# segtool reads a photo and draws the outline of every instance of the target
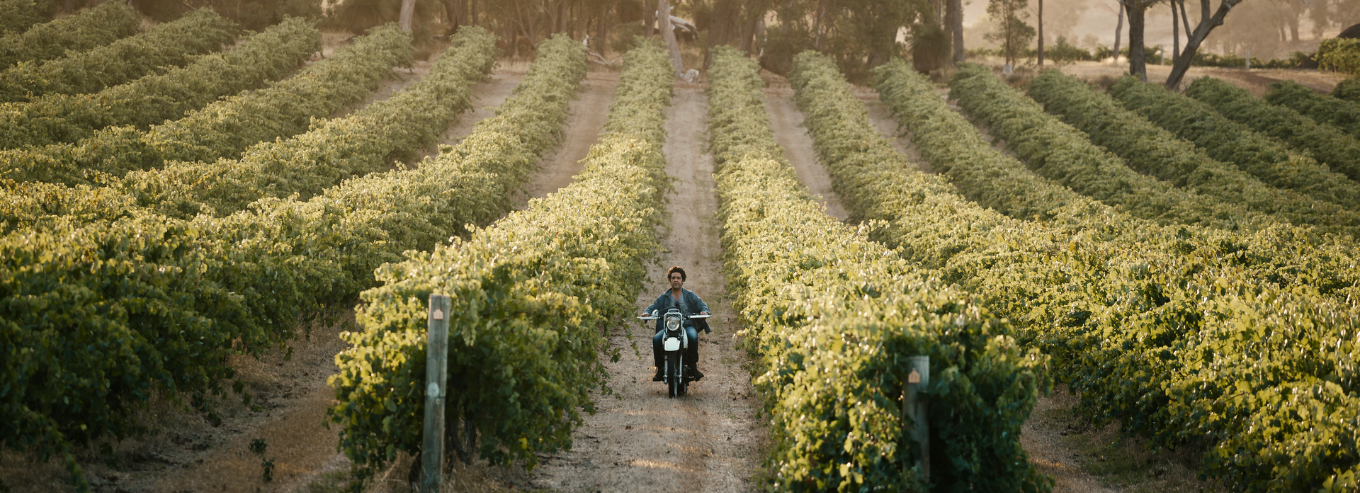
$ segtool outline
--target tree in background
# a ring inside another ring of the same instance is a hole
[[[1187,30],[1187,43],[1185,49],[1177,56],[1171,73],[1165,83],[1166,87],[1173,89],[1178,88],[1198,49],[1214,28],[1223,24],[1228,12],[1243,0],[1222,0],[1217,11],[1211,14],[1211,0],[1200,0],[1201,8],[1200,22],[1193,31]]]
[[[45,0],[2,0],[0,4],[0,35],[23,32],[33,25],[50,20],[54,8]]]
[[[373,27],[387,23],[401,21],[402,7],[407,0],[343,0],[333,5],[327,13],[326,27],[344,29],[356,34],[362,33]],[[433,23],[444,10],[443,4],[437,0],[410,0],[412,9],[410,27],[415,39],[419,43],[427,43],[434,37]]]
[[[245,28],[258,31],[282,21],[285,16],[319,18],[322,14],[322,0],[132,0],[128,3],[146,16],[154,20],[163,22],[175,19],[190,11],[206,7],[211,8],[220,15],[241,24]],[[71,6],[100,3],[101,0],[90,0],[86,2],[76,2],[72,0],[62,0],[64,9]]]
[[[953,56],[953,62],[956,64],[961,64],[965,62],[965,53],[963,31],[963,19],[962,0],[947,0],[946,19],[946,24],[949,30],[952,34]]]
[[[946,0],[747,0],[752,5],[763,3],[770,6],[778,22],[764,30],[755,52],[760,55],[761,66],[775,73],[785,73],[791,68],[793,55],[805,50],[816,49],[829,55],[836,60],[840,69],[852,80],[866,80],[869,69],[882,64],[894,57],[905,57],[908,45],[938,65],[949,61],[949,36],[945,31],[943,10],[947,8]],[[715,9],[715,20],[720,17]]]
[[[1035,29],[1024,22],[1023,18],[1028,17],[1027,6],[1027,0],[991,0],[987,8],[988,13],[998,24],[997,30],[985,35],[987,39],[1001,44],[1001,48],[1007,63],[1013,66],[1025,48],[1031,43],[1035,36]]]

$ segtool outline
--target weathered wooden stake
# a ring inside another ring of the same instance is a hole
[[[442,480],[443,448],[445,429],[445,407],[447,368],[448,315],[451,306],[451,299],[447,296],[431,294],[429,300],[429,313],[428,317],[429,337],[427,351],[427,384],[423,435],[421,489],[422,493],[436,493],[440,491]]]
[[[928,482],[930,470],[929,431],[927,416],[927,403],[917,395],[929,384],[929,356],[910,356],[908,360],[908,376],[904,388],[904,402],[903,406],[904,422],[909,418],[912,424],[911,438],[919,444],[920,458],[917,464],[922,472],[924,480]]]

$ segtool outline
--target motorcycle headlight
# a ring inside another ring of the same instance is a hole
[[[673,331],[678,329],[680,325],[680,321],[678,317],[668,317],[666,321],[666,329]]]

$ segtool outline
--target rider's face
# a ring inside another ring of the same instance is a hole
[[[684,282],[683,276],[678,273],[671,273],[669,276],[669,282],[672,289],[680,289]]]

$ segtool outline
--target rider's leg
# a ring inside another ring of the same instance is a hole
[[[699,340],[697,330],[692,327],[685,327],[686,332],[688,339],[688,349],[685,354],[683,360],[684,364],[689,366],[692,368],[696,368],[698,359],[697,352]]]
[[[656,368],[656,372],[652,381],[661,381],[663,369],[662,360],[663,349],[662,348],[662,332],[657,332],[653,339],[654,364]]]
[[[689,337],[688,350],[684,356],[684,364],[693,370],[693,375],[695,380],[701,379],[704,374],[697,368],[698,354],[697,352],[699,344],[698,334],[695,328],[691,327],[686,327],[687,336]]]
[[[653,349],[655,366],[659,368],[662,366],[662,362],[664,351],[663,352],[662,340],[663,332],[657,332],[653,339]]]

